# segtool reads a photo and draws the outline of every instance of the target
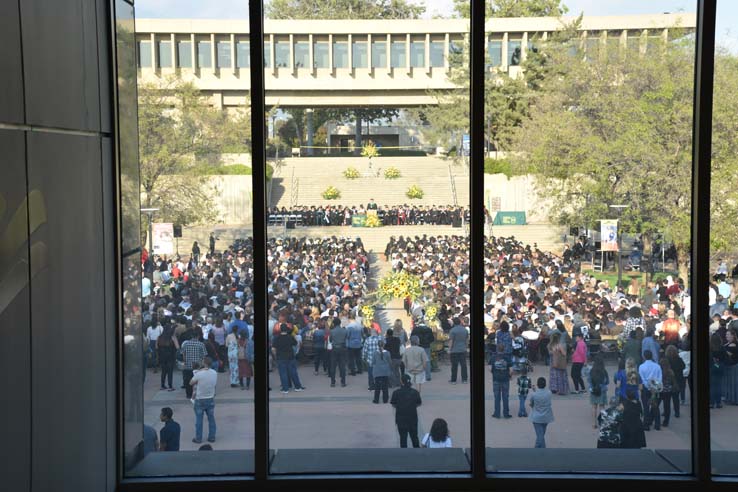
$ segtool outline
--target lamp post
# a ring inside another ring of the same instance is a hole
[[[148,235],[149,243],[149,255],[153,255],[153,213],[159,210],[159,208],[141,208],[140,211],[148,215],[149,227]]]
[[[621,286],[622,278],[622,233],[620,227],[620,219],[622,215],[622,211],[629,206],[624,204],[620,204],[618,205],[609,205],[609,208],[614,209],[618,211],[618,228],[617,241],[618,249],[617,253],[618,257],[617,266],[618,264],[618,270],[617,287]]]

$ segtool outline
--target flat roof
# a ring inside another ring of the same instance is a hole
[[[463,34],[469,31],[469,19],[372,20],[277,20],[265,19],[264,24],[265,34],[368,34],[379,33],[386,34],[427,33],[434,34],[457,33]],[[660,29],[676,27],[696,28],[696,13],[675,13],[613,16],[583,16],[581,30],[623,30]],[[185,34],[238,33],[249,33],[248,19],[231,20],[183,19],[136,19],[136,33]],[[554,31],[575,20],[575,16],[566,16],[559,18],[553,17],[497,18],[486,21],[486,32],[521,32]]]

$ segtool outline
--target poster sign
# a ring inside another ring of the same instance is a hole
[[[154,254],[163,255],[174,254],[174,244],[173,223],[153,223],[152,226],[152,248]]]
[[[465,156],[470,156],[470,135],[466,134],[465,133],[462,137],[462,155]]]
[[[364,227],[366,222],[367,215],[365,214],[356,214],[352,215],[352,226],[355,227]]]
[[[618,220],[601,220],[601,251],[618,251],[618,243],[617,239],[618,235]]]

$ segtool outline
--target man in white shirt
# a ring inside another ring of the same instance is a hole
[[[156,326],[149,326],[147,329],[146,335],[149,341],[149,354],[150,358],[149,360],[150,364],[154,366],[154,373],[158,373],[157,341],[159,337],[162,334],[163,328],[158,322]]]
[[[652,406],[651,402],[652,398],[658,397],[654,390],[662,387],[662,373],[660,365],[652,360],[653,355],[650,350],[646,350],[643,355],[645,360],[639,367],[639,374],[643,383],[643,387],[641,397],[644,415],[644,424],[645,430],[650,430],[650,426],[653,421],[654,429],[659,431],[661,426],[659,409],[657,400]]]
[[[194,399],[194,410],[196,419],[195,428],[195,436],[192,441],[194,443],[202,443],[202,436],[203,413],[207,414],[208,424],[208,442],[215,442],[216,430],[216,425],[214,411],[215,404],[214,402],[217,380],[217,372],[210,368],[212,361],[208,356],[203,359],[203,368],[195,372],[189,384],[195,389]]]
[[[203,339],[208,341],[209,332],[214,328],[213,321],[212,317],[208,316],[206,320],[206,324],[202,326]]]

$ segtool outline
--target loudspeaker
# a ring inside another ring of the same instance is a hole
[[[578,237],[579,235],[579,227],[570,227],[569,231],[569,235],[572,236]]]
[[[173,234],[174,238],[181,238],[182,236],[182,226],[180,225],[174,225],[173,228]]]
[[[602,242],[600,241],[595,241],[594,246],[595,246],[595,250],[601,250]]]

